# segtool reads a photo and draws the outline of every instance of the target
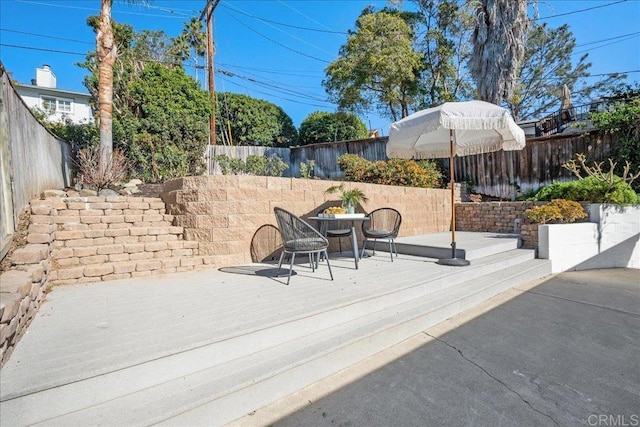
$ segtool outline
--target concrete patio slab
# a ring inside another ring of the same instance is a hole
[[[484,426],[507,425],[529,426],[608,425],[637,425],[640,419],[640,284],[637,269],[606,269],[564,273],[511,289],[482,304],[341,372],[235,422],[230,426],[314,426],[357,425],[378,426],[469,425]]]

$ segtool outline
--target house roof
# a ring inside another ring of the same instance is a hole
[[[46,87],[27,84],[23,84],[17,83],[15,86],[17,90],[19,88],[31,91],[45,92],[62,95],[78,97],[83,97],[88,99],[91,98],[91,94],[80,92]]]

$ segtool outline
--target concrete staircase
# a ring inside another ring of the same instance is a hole
[[[353,282],[354,296],[259,324],[240,326],[232,333],[185,351],[180,351],[86,377],[82,379],[40,388],[3,388],[1,408],[3,415],[2,425],[22,425],[42,422],[60,425],[147,425],[156,423],[170,425],[223,425],[373,355],[512,287],[550,274],[550,264],[545,260],[535,260],[533,251],[514,248],[512,239],[494,238],[492,244],[486,244],[483,253],[468,246],[465,253],[474,257],[471,265],[464,268],[441,266],[428,259],[403,254],[391,264],[387,254],[379,254],[364,261],[355,276],[350,259],[332,261],[337,280],[326,285],[329,289],[346,274],[360,279]],[[398,246],[404,250],[417,250],[419,239],[415,238]],[[293,292],[303,278],[294,276],[288,291]],[[25,412],[25,407],[37,405],[38,410]],[[287,311],[287,302],[282,300],[280,310]],[[383,286],[377,282],[386,280],[394,286]],[[324,274],[322,265],[316,275]]]

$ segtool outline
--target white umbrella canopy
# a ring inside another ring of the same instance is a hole
[[[391,124],[386,152],[389,158],[405,158],[422,159],[472,155],[502,150],[518,150],[525,147],[525,132],[514,122],[508,110],[491,103],[475,100],[463,102],[449,102],[433,108],[422,110]],[[451,149],[450,130],[454,131],[453,153]]]
[[[456,258],[454,184],[454,157],[478,154],[504,150],[519,150],[525,148],[525,133],[513,120],[508,110],[494,104],[482,101],[473,101],[444,103],[440,106],[419,111],[390,125],[386,154],[390,158],[429,159],[450,157],[450,163],[452,216],[451,214],[452,254],[451,259],[440,259],[438,263],[448,265],[459,266],[470,265],[467,260]]]

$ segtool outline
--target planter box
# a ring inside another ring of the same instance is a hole
[[[577,270],[624,267],[640,269],[640,206],[622,206],[598,204],[591,204],[589,210],[591,223],[561,224],[546,224],[538,226],[538,254],[539,258],[551,260],[553,273],[571,270]]]

